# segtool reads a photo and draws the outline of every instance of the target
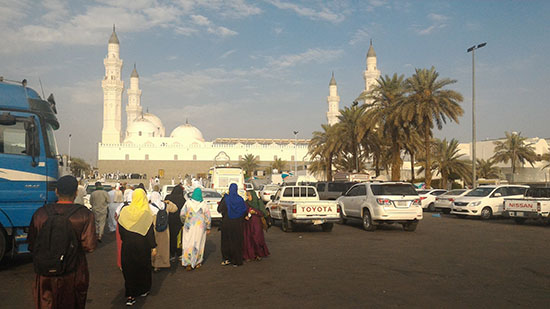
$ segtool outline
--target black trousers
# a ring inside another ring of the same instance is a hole
[[[221,235],[221,246],[222,256],[224,260],[229,260],[232,264],[237,265],[243,265],[243,242],[244,238],[243,231],[243,225],[242,218],[232,219],[224,218],[222,222]]]

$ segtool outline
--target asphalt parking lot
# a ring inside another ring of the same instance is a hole
[[[449,215],[434,216],[425,212],[425,217],[415,232],[404,232],[400,225],[384,226],[374,232],[362,231],[359,221],[335,226],[331,233],[321,232],[318,227],[301,229],[292,233],[283,233],[278,226],[273,226],[265,236],[272,256],[259,262],[251,262],[237,268],[220,266],[220,233],[214,229],[207,242],[206,251],[207,259],[201,269],[189,272],[175,265],[171,269],[154,274],[152,293],[146,298],[139,298],[135,308],[258,307],[345,307],[349,308],[370,307],[548,307],[550,300],[550,227],[540,223],[527,223],[521,226],[510,220],[498,219],[485,222],[475,219],[459,219]],[[124,308],[124,285],[121,272],[116,267],[116,246],[112,234],[88,258],[91,276],[87,308]],[[0,308],[29,308],[33,306],[31,288],[34,276],[29,256],[20,256],[15,259],[5,259],[0,265]]]

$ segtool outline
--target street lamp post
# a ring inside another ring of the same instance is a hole
[[[69,134],[68,139],[68,161],[70,164],[71,156],[71,140],[72,134]]]
[[[296,161],[297,157],[297,134],[300,132],[296,131],[293,131],[293,132],[295,136],[295,150],[294,163],[294,167],[295,175],[297,175],[297,159]]]
[[[467,53],[472,52],[472,188],[475,188],[477,184],[476,169],[476,134],[475,111],[475,50],[484,47],[487,43],[486,42],[473,46],[467,49]]]

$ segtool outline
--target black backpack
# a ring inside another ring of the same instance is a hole
[[[45,208],[48,218],[43,225],[38,233],[32,253],[35,272],[42,276],[61,276],[75,271],[77,266],[78,251],[80,246],[79,239],[76,234],[69,219],[74,213],[85,206],[74,206],[63,214],[56,213],[53,205],[46,205]]]
[[[168,214],[166,210],[166,206],[164,209],[159,208],[155,203],[151,203],[154,207],[158,209],[156,220],[155,229],[157,232],[161,232],[165,231],[168,227]]]

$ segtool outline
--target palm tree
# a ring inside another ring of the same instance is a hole
[[[338,116],[339,122],[333,126],[337,129],[337,135],[342,143],[343,148],[346,152],[350,153],[356,165],[357,172],[361,172],[357,165],[359,164],[359,158],[361,150],[359,146],[364,133],[364,128],[359,124],[365,112],[365,105],[358,105],[356,100],[351,107],[346,107],[340,111],[340,115]]]
[[[259,164],[257,157],[252,154],[247,154],[240,160],[239,165],[245,171],[245,175],[247,178],[251,176],[254,171],[258,168]]]
[[[281,159],[282,158],[277,158],[276,161],[275,159],[271,165],[271,169],[276,169],[279,173],[283,171],[286,167],[287,166],[287,162]]]
[[[313,132],[313,135],[308,146],[308,153],[313,160],[322,162],[324,163],[314,165],[310,168],[316,169],[317,173],[319,168],[324,167],[324,174],[328,181],[332,181],[332,169],[333,161],[337,153],[341,146],[341,141],[337,135],[339,133],[337,127],[324,124],[322,126],[323,131],[317,131]]]
[[[391,174],[391,179],[396,181],[401,179],[400,173],[403,162],[401,156],[402,151],[405,145],[406,137],[404,129],[408,124],[404,121],[404,117],[401,113],[400,105],[405,99],[404,75],[400,75],[394,74],[391,78],[387,75],[377,80],[377,84],[372,91],[370,96],[372,103],[364,114],[363,118],[365,125],[373,130],[380,130],[382,134],[386,137],[389,143]]]
[[[470,165],[468,161],[460,158],[465,154],[459,154],[458,143],[457,139],[451,139],[448,143],[446,139],[441,140],[436,140],[435,145],[433,163],[433,167],[441,176],[441,185],[445,190],[447,187],[448,181],[453,173],[464,179],[468,179],[470,172]]]
[[[417,125],[424,142],[425,162],[425,181],[427,186],[431,186],[431,159],[430,148],[434,124],[440,130],[448,120],[458,122],[458,117],[463,114],[463,110],[459,103],[464,100],[461,94],[453,90],[443,89],[447,86],[456,83],[456,80],[445,78],[439,78],[439,74],[432,65],[431,69],[415,69],[415,74],[406,80],[406,87],[409,94],[408,99],[403,106],[402,114],[406,115],[408,122],[414,121]]]
[[[510,161],[512,172],[512,182],[514,182],[514,177],[518,163],[523,164],[527,162],[533,165],[538,159],[533,147],[532,144],[526,144],[526,137],[522,137],[520,133],[514,133],[505,132],[506,137],[504,141],[495,141],[494,156],[493,154],[492,160],[496,163],[500,162],[507,163]]]
[[[476,159],[477,170],[476,168],[477,176],[478,178],[491,179],[499,178],[500,174],[500,170],[498,167],[494,166],[495,162],[491,159],[486,160],[482,159]]]

